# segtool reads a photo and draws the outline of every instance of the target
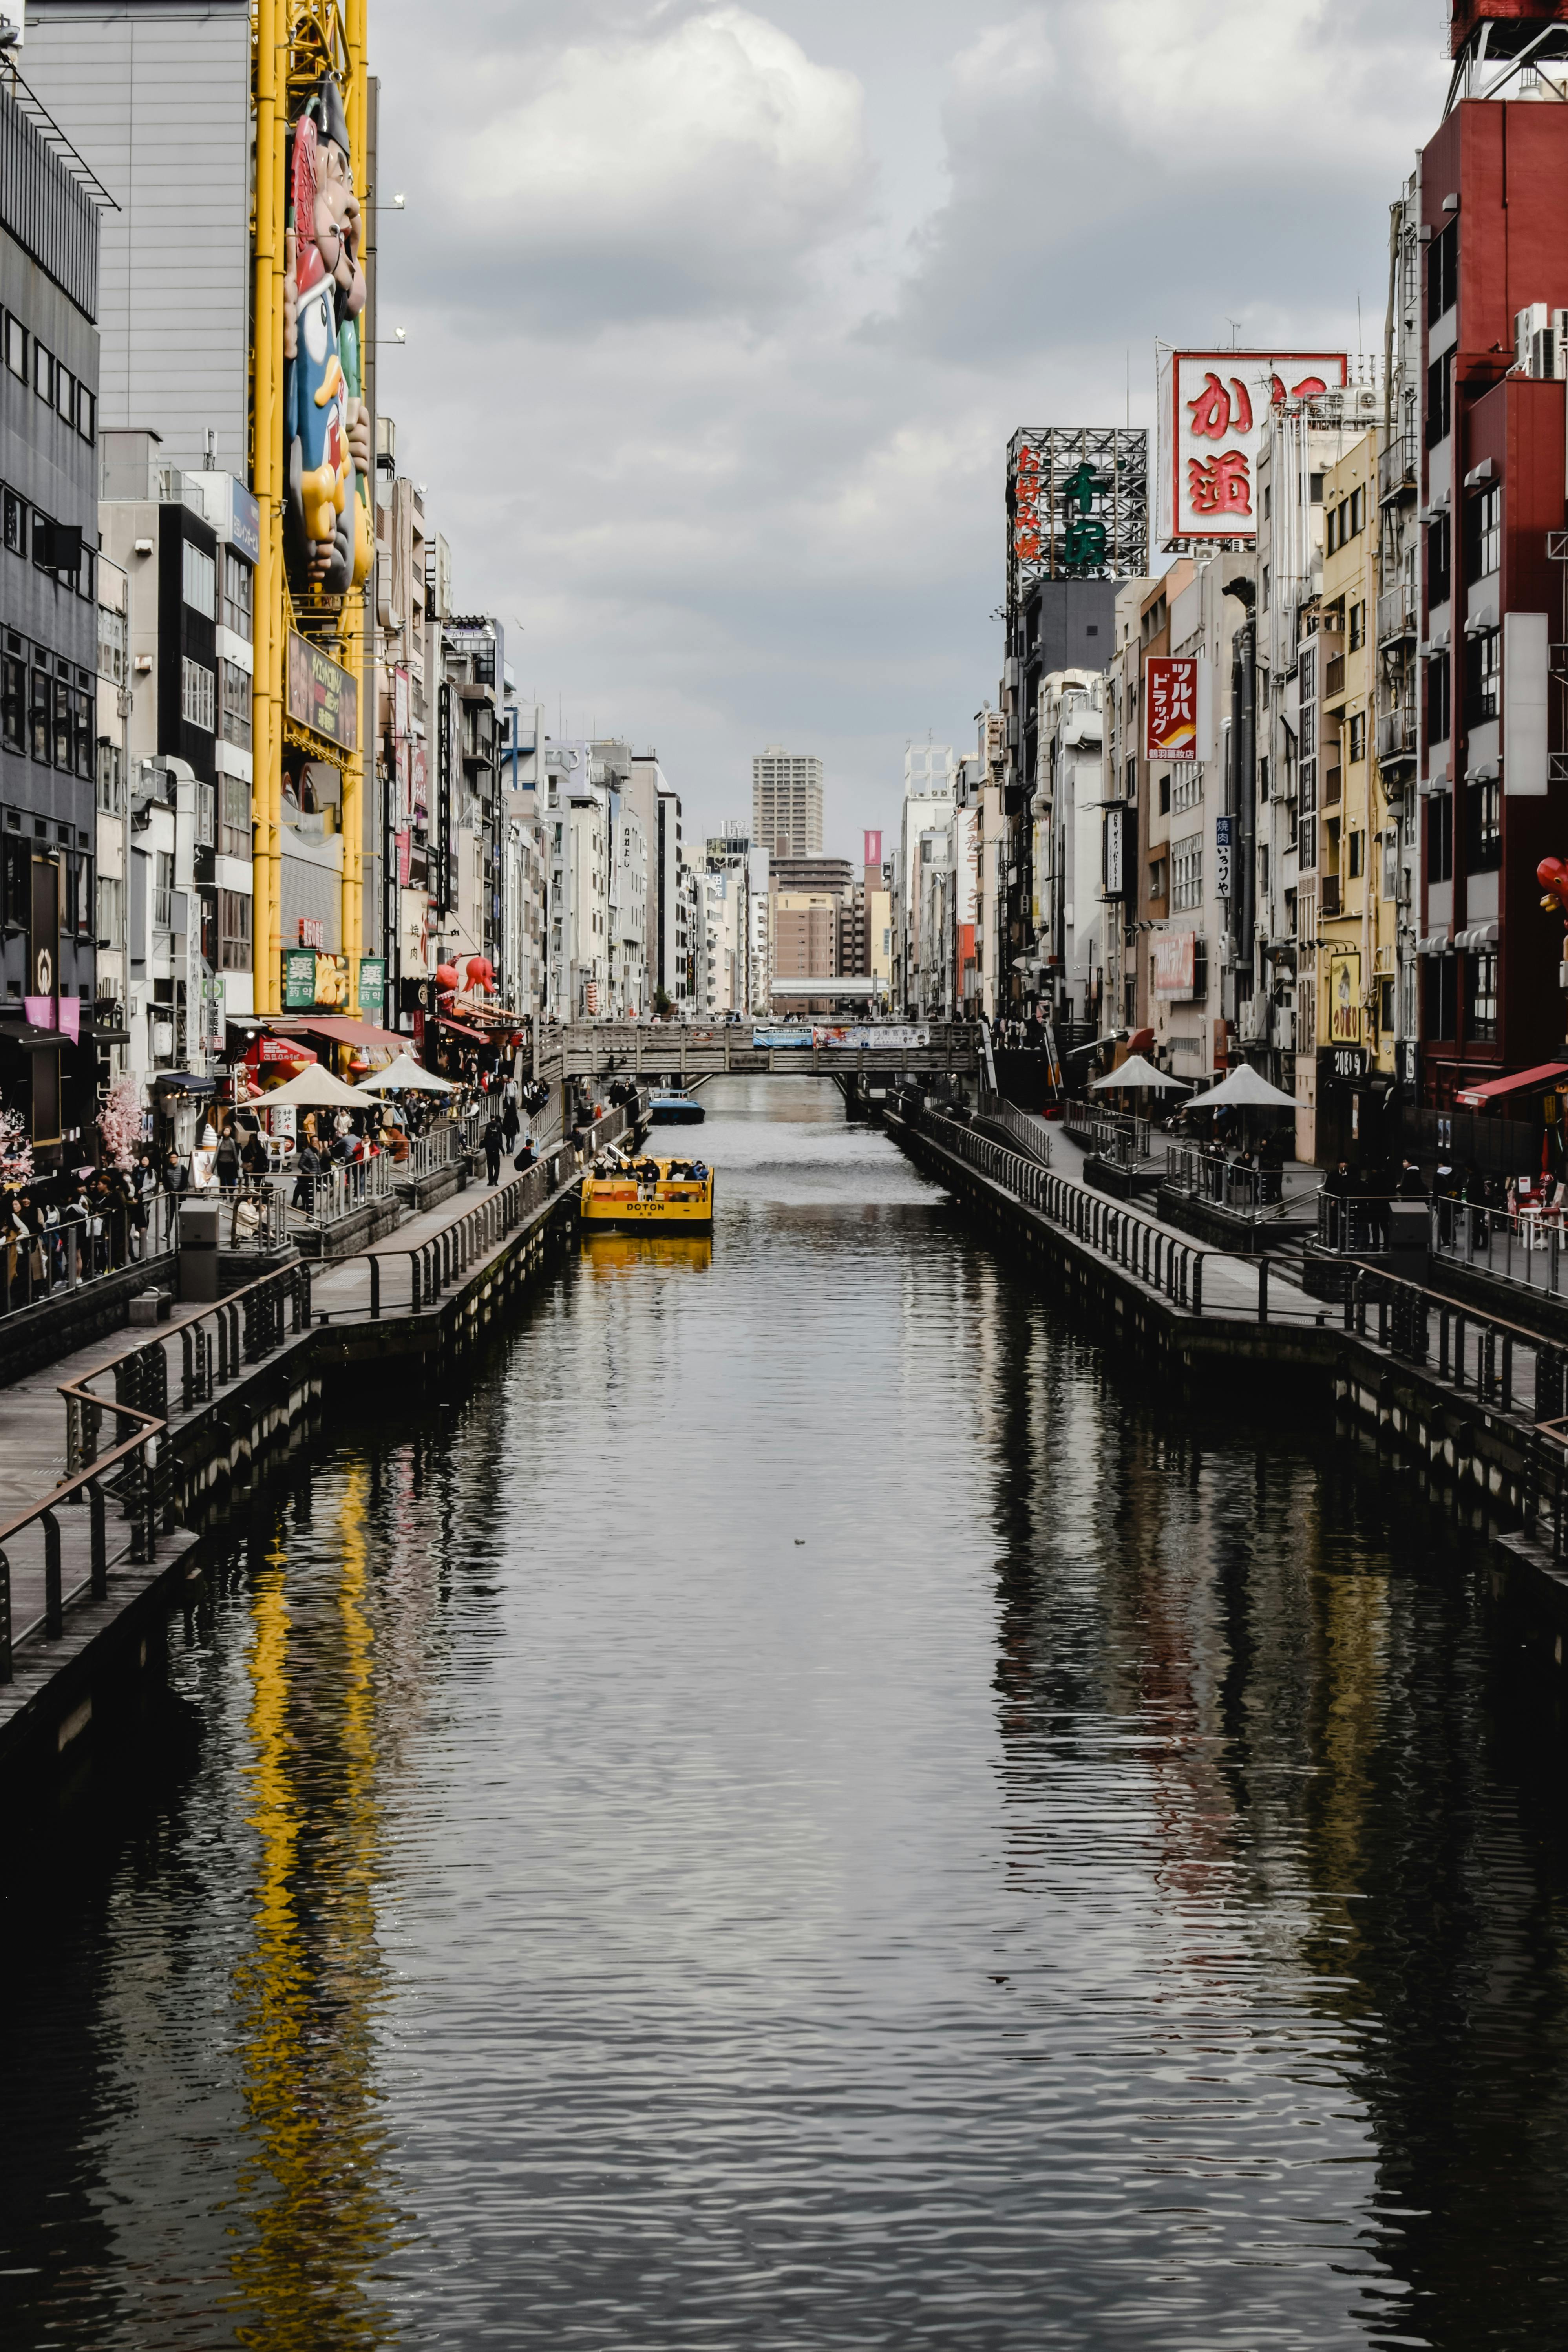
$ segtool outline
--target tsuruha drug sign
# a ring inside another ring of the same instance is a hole
[[[1313,399],[1347,383],[1349,361],[1343,352],[1269,353],[1258,352],[1197,351],[1171,353],[1161,414],[1163,452],[1168,470],[1162,501],[1173,538],[1184,541],[1246,541],[1255,538],[1258,530],[1257,465],[1272,407]]]

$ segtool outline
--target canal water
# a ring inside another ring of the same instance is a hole
[[[41,1838],[13,1814],[0,2004],[0,2343],[37,2347],[852,2347],[1500,2346],[1561,2343],[1568,2197],[1568,1833],[1552,1702],[1484,1596],[1484,1562],[1409,1486],[1296,1407],[1178,1410],[1029,1292],[826,1084],[718,1083],[699,1143],[719,1171],[713,1242],[599,1238],[543,1293],[479,1378],[351,1420],[250,1528],[200,1614],[171,1628],[171,1703],[155,1731],[98,1762]]]

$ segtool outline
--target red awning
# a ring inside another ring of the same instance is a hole
[[[413,1040],[361,1019],[340,1015],[304,1013],[288,1020],[268,1019],[268,1027],[277,1034],[305,1034],[322,1036],[333,1042],[395,1053],[406,1049]]]
[[[440,1027],[479,1043],[488,1045],[492,1041],[485,1033],[467,1025],[447,1015],[438,1015]]]
[[[1541,1066],[1457,1092],[1455,1101],[1459,1108],[1482,1109],[1502,1098],[1525,1092],[1555,1090],[1568,1085],[1568,1064],[1559,1063]]]

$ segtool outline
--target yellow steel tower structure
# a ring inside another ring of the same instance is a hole
[[[366,711],[367,605],[374,579],[335,598],[312,588],[296,602],[285,569],[283,509],[284,296],[289,127],[325,73],[334,78],[342,98],[362,202],[368,213],[363,180],[367,122],[365,0],[253,0],[252,89],[255,159],[253,233],[254,288],[250,392],[251,479],[260,509],[260,555],[255,584],[253,754],[255,1004],[259,1013],[280,1010],[282,949],[280,828],[283,747],[289,741],[341,767],[342,836],[341,938],[347,961],[351,1009],[358,1010],[359,961],[364,948],[363,901],[363,833],[374,730]],[[291,635],[310,640],[356,680],[360,713],[355,750],[343,754],[290,716],[285,670]]]

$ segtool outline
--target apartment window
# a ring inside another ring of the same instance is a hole
[[[1428,1041],[1453,1039],[1457,1030],[1457,957],[1434,954],[1426,960],[1426,976],[1423,1030]]]
[[[218,933],[218,967],[225,971],[247,972],[252,969],[252,898],[245,893],[221,888],[217,893]]]
[[[16,316],[7,315],[5,323],[5,364],[11,373],[25,383],[28,374],[26,330]]]
[[[1398,896],[1398,837],[1396,832],[1391,829],[1383,835],[1383,859],[1382,895],[1384,899],[1393,900]]]
[[[1348,731],[1348,760],[1352,764],[1365,760],[1367,722],[1365,711],[1356,711],[1350,715]]]
[[[1469,501],[1469,519],[1471,537],[1471,578],[1479,579],[1499,570],[1500,562],[1501,485],[1493,484]]]
[[[1172,845],[1171,858],[1173,908],[1179,911],[1201,908],[1203,890],[1203,835],[1198,831]]]
[[[54,361],[47,350],[35,340],[33,346],[33,382],[36,394],[52,405]]]
[[[1392,1034],[1395,1026],[1395,981],[1391,978],[1384,978],[1378,983],[1379,1027],[1384,1034]]]
[[[1202,770],[1198,763],[1181,762],[1173,766],[1173,808],[1181,813],[1201,803],[1202,797]]]
[[[121,746],[109,740],[100,740],[97,747],[97,806],[100,812],[110,815],[123,815],[125,808],[122,756]]]
[[[186,657],[182,658],[182,714],[185,722],[210,733],[215,732],[215,674],[204,666]]]
[[[1352,489],[1349,502],[1349,536],[1353,538],[1364,530],[1366,517],[1366,490],[1363,484]]]
[[[216,569],[215,558],[187,540],[183,545],[183,597],[185,604],[209,620],[216,619]]]
[[[1451,733],[1451,683],[1449,661],[1446,654],[1430,660],[1426,671],[1427,708],[1427,739],[1430,743],[1447,742]]]
[[[58,364],[55,373],[55,404],[59,415],[68,425],[75,425],[78,383],[73,373],[62,364]]]
[[[1159,780],[1159,814],[1168,814],[1171,807],[1171,780],[1168,771],[1163,769]]]
[[[217,847],[222,855],[247,859],[252,856],[251,787],[242,780],[225,776],[218,781],[220,829]]]
[[[1310,474],[1310,502],[1315,506],[1322,504],[1324,475],[1321,470]]]
[[[1266,563],[1262,568],[1261,582],[1261,609],[1266,612],[1270,609],[1271,567]],[[1266,488],[1265,495],[1265,516],[1268,512],[1268,492]]]
[[[1457,301],[1458,221],[1452,219],[1440,233],[1430,241],[1427,257],[1427,324],[1435,324]]]
[[[224,658],[221,664],[223,706],[222,714],[224,740],[239,749],[249,751],[252,743],[252,680],[249,673],[235,663]]]
[[[1326,510],[1324,524],[1324,546],[1326,554],[1331,555],[1337,551],[1341,536],[1341,523],[1343,509],[1330,506]]]
[[[68,855],[61,859],[65,902],[64,923],[65,929],[80,934],[89,930],[89,914],[96,912],[92,883],[92,866],[90,857]]]
[[[1467,651],[1467,714],[1468,724],[1473,727],[1498,716],[1500,698],[1501,631],[1492,629],[1469,640]]]
[[[1428,602],[1433,607],[1447,602],[1451,593],[1451,529],[1449,517],[1446,512],[1431,524],[1426,535],[1428,590]]]
[[[155,852],[153,923],[154,931],[170,934],[174,929],[174,861],[173,853]]]
[[[52,755],[51,740],[52,681],[44,664],[46,657],[40,654],[36,655],[30,678],[29,705],[30,751],[34,761],[46,765],[50,763]]]
[[[1429,447],[1436,446],[1447,437],[1451,428],[1451,374],[1450,355],[1445,354],[1430,363],[1427,371],[1426,392],[1426,443]]]
[[[1137,755],[1129,755],[1125,761],[1124,781],[1124,796],[1129,804],[1135,804],[1137,797]]]
[[[1360,877],[1363,871],[1363,855],[1364,835],[1359,830],[1350,834],[1346,839],[1347,872],[1350,878]]]
[[[25,557],[27,551],[26,505],[16,492],[6,488],[4,494],[4,535],[5,547],[11,551]]]
[[[224,551],[224,598],[223,623],[226,628],[247,643],[253,642],[253,599],[254,586],[252,567],[229,548]]]
[[[96,396],[84,385],[79,385],[76,424],[79,435],[89,443],[95,440],[96,434]]]
[[[1427,803],[1427,878],[1430,883],[1450,881],[1453,874],[1453,799],[1449,793],[1432,795]]]
[[[198,847],[216,848],[216,791],[213,784],[198,781],[195,787],[195,836]]]
[[[122,949],[125,943],[124,917],[124,884],[119,877],[107,877],[100,875],[97,885],[97,938],[100,950]]]
[[[100,676],[117,685],[123,685],[126,677],[127,657],[126,619],[124,614],[100,606],[98,614],[98,668]]]
[[[1269,756],[1264,753],[1258,760],[1259,800],[1266,803],[1269,797]]]
[[[1352,651],[1361,648],[1365,644],[1367,610],[1365,601],[1352,604],[1349,613],[1349,646]]]
[[[1496,1041],[1498,1025],[1497,992],[1498,956],[1495,950],[1472,950],[1466,957],[1466,1023],[1468,1041],[1473,1043]]]
[[[1471,872],[1495,871],[1500,865],[1500,823],[1501,786],[1498,778],[1483,782],[1469,781],[1466,785],[1467,833],[1467,860]]]
[[[53,682],[53,763],[57,769],[68,772],[73,769],[72,726],[72,690],[66,677],[57,677]]]
[[[8,653],[0,657],[0,737],[5,749],[20,753],[26,749],[26,666],[21,656]]]

